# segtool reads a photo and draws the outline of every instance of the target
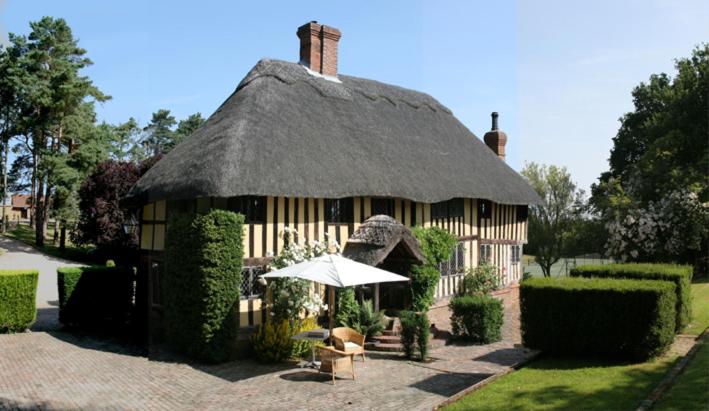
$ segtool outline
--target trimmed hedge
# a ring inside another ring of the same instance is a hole
[[[452,332],[455,338],[481,344],[487,344],[501,340],[501,328],[503,324],[503,309],[501,301],[490,296],[472,295],[462,296],[454,297],[449,304],[452,314],[451,318]]]
[[[135,289],[135,273],[132,267],[83,266],[85,267],[61,267],[57,269],[57,277],[59,300],[59,321],[65,325],[89,328],[103,328],[109,326],[125,325],[131,314]]]
[[[38,270],[0,270],[0,333],[22,332],[31,326],[34,322],[36,318],[36,292],[38,281]]]
[[[523,342],[528,347],[542,350],[548,354],[602,355],[637,360],[642,360],[662,354],[668,349],[674,338],[676,297],[674,284],[666,281],[587,278],[534,278],[522,282],[520,287],[521,326]]]
[[[571,270],[571,276],[580,277],[619,278],[654,280],[671,281],[675,283],[677,296],[676,309],[676,330],[677,334],[688,325],[692,317],[692,304],[691,283],[693,272],[692,267],[687,265],[657,264],[610,264],[606,265],[587,265],[577,267]]]
[[[238,328],[238,310],[243,252],[242,247],[243,223],[244,219],[242,215],[222,210],[213,210],[203,215],[175,215],[169,220],[165,251],[165,274],[162,281],[164,297],[165,327],[167,343],[178,351],[207,362],[219,362],[228,360],[234,354]]]

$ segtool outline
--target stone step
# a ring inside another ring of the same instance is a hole
[[[396,336],[400,335],[399,331],[397,330],[388,330],[388,329],[382,331],[382,335],[389,336]]]

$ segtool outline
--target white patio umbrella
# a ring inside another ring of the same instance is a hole
[[[315,258],[261,275],[260,278],[298,278],[329,285],[329,307],[328,305],[330,339],[332,342],[334,287],[344,287],[367,284],[387,282],[408,281],[407,277],[396,274],[334,254],[326,254]]]

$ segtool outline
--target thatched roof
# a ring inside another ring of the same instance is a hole
[[[194,134],[176,147],[144,175],[128,194],[129,203],[142,203],[165,199],[180,199],[250,195],[338,198],[354,196],[378,196],[408,199],[423,202],[436,202],[454,198],[481,198],[509,204],[530,204],[538,201],[538,196],[526,182],[453,116],[450,111],[429,95],[375,81],[340,75],[340,83],[313,76],[302,65],[274,60],[261,60],[240,83],[236,90]]]
[[[426,257],[422,254],[418,240],[414,236],[411,230],[393,218],[385,215],[375,215],[364,221],[348,240],[343,251],[343,256],[362,263],[375,266],[383,262],[396,246],[402,246],[416,263],[423,264]]]

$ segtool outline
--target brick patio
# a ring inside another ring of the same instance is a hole
[[[364,409],[430,409],[452,395],[529,357],[532,353],[514,344],[519,340],[518,321],[518,306],[505,299],[507,321],[504,328],[504,341],[485,346],[445,346],[432,350],[433,361],[425,364],[405,361],[396,355],[370,353],[365,363],[356,361],[357,380],[339,379],[336,386],[331,386],[329,377],[312,370],[302,370],[291,364],[264,365],[251,361],[240,361],[214,366],[207,366],[167,360],[155,361],[139,355],[139,351],[110,340],[78,336],[60,331],[46,331],[0,336],[0,409],[161,409],[170,410],[193,409],[336,409],[341,408]]]

